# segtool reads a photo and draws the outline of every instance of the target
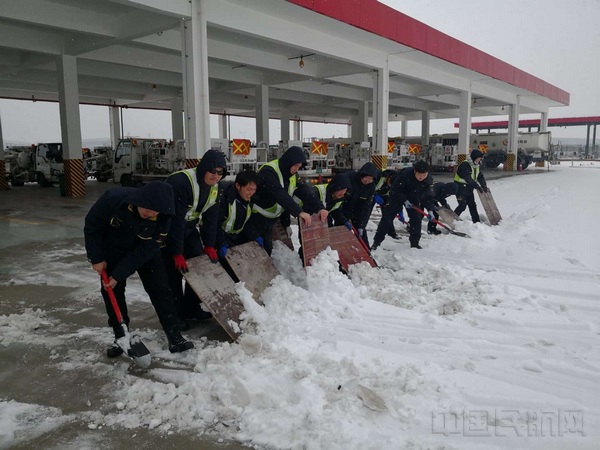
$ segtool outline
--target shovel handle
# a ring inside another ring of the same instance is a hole
[[[108,294],[112,306],[116,316],[117,321],[121,324],[123,323],[123,319],[115,296],[112,287],[108,287],[102,286]],[[103,269],[101,273],[101,278],[104,284],[109,284],[109,279],[105,269]]]
[[[354,225],[352,225],[352,229],[355,235],[358,239],[361,244],[373,261],[373,262],[377,268],[378,266],[378,265],[374,259],[373,259],[371,251],[366,244],[362,238],[358,233]]]
[[[438,220],[434,218],[432,221],[438,225],[442,226],[444,228],[450,232],[451,234],[455,234],[454,230],[453,230],[443,223]],[[419,213],[424,216],[428,216],[428,214],[426,213],[421,209],[413,205],[412,208]]]

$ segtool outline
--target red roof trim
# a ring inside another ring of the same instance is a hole
[[[375,0],[288,0],[289,2],[388,39],[424,52],[449,62],[524,89],[565,105],[570,103],[570,94],[563,90],[494,57],[474,47],[468,45]]]

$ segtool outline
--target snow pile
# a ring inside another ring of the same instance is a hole
[[[304,270],[296,253],[277,244],[272,257],[281,273],[257,300],[240,284],[236,287],[246,307],[241,338],[235,343],[195,340],[196,350],[171,356],[159,329],[138,330],[156,361],[145,373],[131,369],[126,359],[110,361],[92,351],[82,358],[105,377],[112,390],[106,408],[94,408],[84,416],[90,430],[148,428],[165,436],[183,431],[242,442],[262,449],[424,449],[428,448],[495,449],[511,447],[532,449],[597,448],[600,426],[600,309],[598,301],[600,240],[592,224],[600,222],[600,205],[579,193],[596,191],[600,183],[600,171],[554,166],[551,172],[494,180],[489,183],[504,218],[498,227],[470,223],[467,212],[456,228],[470,235],[471,239],[448,235],[422,237],[423,250],[410,249],[406,238],[397,241],[387,238],[374,255],[381,269],[374,269],[365,264],[353,266],[349,278],[339,272],[336,252],[328,250],[317,257],[312,266]],[[28,311],[0,317],[3,346],[26,341],[37,345],[50,320],[43,310]],[[62,280],[78,275],[93,280],[85,294],[76,297],[86,309],[97,290],[97,279],[78,261]],[[26,418],[10,413],[20,408],[5,400],[0,407],[3,417],[17,417],[3,423],[13,436],[27,428]],[[69,349],[55,364],[67,373],[82,370]],[[100,325],[80,328],[77,338],[103,340]],[[129,299],[148,303],[139,283],[128,283]],[[35,281],[10,272],[3,284]],[[29,405],[30,420],[38,422],[43,406]],[[38,283],[45,284],[47,274],[39,272]],[[375,232],[376,213],[367,230]]]

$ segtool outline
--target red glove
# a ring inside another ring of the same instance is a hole
[[[179,272],[183,273],[187,273],[189,270],[188,266],[185,259],[183,255],[179,254],[177,255],[173,255],[173,259],[175,267]]]
[[[216,263],[218,262],[218,255],[215,248],[213,247],[205,246],[203,252],[210,258],[211,262]]]

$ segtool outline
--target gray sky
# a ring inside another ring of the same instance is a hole
[[[451,36],[498,58],[570,93],[570,106],[550,109],[549,118],[592,116],[600,116],[600,0],[456,0],[452,1],[434,0],[380,0],[380,2],[396,9]],[[572,127],[567,129],[551,128],[553,136],[568,137],[585,137],[586,127]],[[505,116],[490,120],[507,120]]]
[[[379,0],[384,3],[416,19],[571,93],[571,106],[550,109],[550,117],[600,116],[600,0],[464,0]],[[58,104],[53,103],[0,100],[0,112],[4,140],[28,143],[61,140]],[[171,134],[170,112],[123,110],[124,134],[144,137],[169,138]],[[83,105],[81,109],[82,139],[109,138],[108,108]],[[304,135],[317,137],[346,136],[346,126],[340,125],[304,124]],[[232,118],[232,136],[254,139],[255,133],[253,120]],[[585,137],[585,127],[550,128],[554,137]],[[453,132],[452,120],[431,121],[431,133]],[[271,139],[274,143],[279,137],[279,123],[271,120]],[[420,134],[420,122],[410,122],[409,135]],[[391,124],[389,132],[391,136],[400,134],[400,126]],[[215,118],[211,124],[213,137],[219,132]],[[499,120],[507,118],[500,116],[489,120]]]

